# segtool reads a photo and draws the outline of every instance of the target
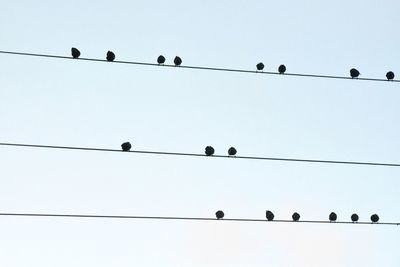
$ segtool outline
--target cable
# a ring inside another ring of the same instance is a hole
[[[79,218],[102,219],[133,219],[156,220],[172,220],[195,221],[223,221],[246,222],[268,222],[275,223],[301,223],[324,224],[342,224],[365,225],[384,225],[399,226],[400,223],[392,222],[381,222],[375,223],[364,221],[355,222],[345,221],[337,221],[333,222],[321,220],[301,220],[297,221],[289,220],[275,220],[269,221],[265,219],[236,218],[225,218],[219,220],[215,218],[203,217],[186,217],[164,216],[138,216],[116,215],[99,215],[77,214],[60,214],[38,213],[0,213],[0,216],[28,217],[32,217],[73,218]]]
[[[328,164],[336,164],[359,165],[379,166],[392,167],[400,167],[400,164],[394,163],[365,162],[347,161],[322,160],[312,159],[285,158],[267,157],[245,156],[232,156],[220,155],[206,156],[205,154],[189,153],[173,152],[151,151],[138,151],[140,150],[125,151],[113,149],[97,148],[82,147],[60,146],[41,145],[33,144],[7,143],[0,143],[0,146],[26,147],[33,148],[57,149],[89,151],[110,152],[134,153],[143,154],[166,155],[196,157],[219,158],[239,159],[256,160],[278,161],[291,162],[319,163]]]
[[[242,73],[265,74],[269,75],[292,76],[314,78],[338,79],[349,80],[371,81],[380,82],[388,82],[388,79],[370,78],[357,78],[353,79],[350,77],[345,76],[325,75],[313,74],[293,73],[289,73],[281,74],[277,72],[262,71],[258,71],[239,69],[225,68],[209,67],[197,66],[181,65],[177,67],[175,65],[163,64],[150,63],[146,62],[124,61],[118,61],[116,60],[111,62],[106,60],[101,59],[87,58],[80,58],[74,59],[71,57],[54,55],[44,54],[30,53],[20,52],[4,51],[0,51],[1,54],[6,54],[26,56],[40,57],[61,59],[80,60],[84,61],[105,62],[121,64],[141,65],[150,66],[172,67],[176,68],[192,69],[214,71],[231,72]],[[392,80],[389,82],[400,82],[400,80]]]

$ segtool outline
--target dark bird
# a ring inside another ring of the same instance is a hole
[[[329,221],[332,222],[336,221],[337,220],[337,216],[336,213],[332,212],[333,213],[330,213],[329,217]]]
[[[300,217],[300,214],[296,212],[294,213],[293,213],[292,217],[293,221],[299,221]]]
[[[282,65],[279,66],[278,71],[280,74],[284,74],[286,71],[286,66],[282,64]]]
[[[207,146],[205,149],[205,153],[207,156],[211,156],[213,155],[215,151],[213,147],[211,146]]]
[[[228,150],[228,155],[231,156],[235,156],[237,152],[237,151],[234,147],[230,147]]]
[[[264,64],[261,62],[257,64],[256,67],[258,71],[262,71],[264,68]]]
[[[79,50],[77,48],[73,47],[72,46],[71,51],[72,56],[74,59],[79,58],[79,57],[81,54]]]
[[[217,219],[219,220],[224,218],[224,212],[220,210],[215,213]]]
[[[107,61],[114,61],[115,59],[115,55],[112,51],[108,51],[106,57]]]
[[[274,219],[274,215],[271,211],[267,210],[266,213],[266,217],[268,221],[272,221]]]
[[[158,64],[164,64],[166,59],[165,58],[163,55],[160,55],[157,59]]]
[[[357,77],[361,74],[360,73],[357,69],[353,68],[350,70],[350,74],[351,78],[359,78]]]
[[[379,216],[377,214],[373,214],[371,217],[371,221],[374,223],[377,223],[379,220]]]
[[[123,151],[129,151],[130,150],[132,146],[130,142],[126,142],[122,144],[121,147]]]
[[[358,215],[354,213],[354,214],[351,215],[351,218],[352,222],[357,222],[359,220],[359,216]]]
[[[176,56],[174,60],[175,67],[176,66],[180,66],[182,63],[182,59],[180,57]]]
[[[392,71],[388,71],[390,72],[387,72],[386,76],[389,81],[394,79],[395,75]]]

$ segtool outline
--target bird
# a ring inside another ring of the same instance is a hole
[[[300,214],[296,212],[294,213],[293,213],[292,217],[293,221],[299,221],[300,217]]]
[[[73,47],[72,46],[71,51],[72,57],[75,59],[79,58],[79,57],[81,54],[79,50],[77,48]]]
[[[272,221],[274,219],[274,215],[271,211],[267,210],[266,213],[266,217],[268,221]]]
[[[278,71],[280,74],[284,74],[286,71],[286,66],[282,64],[282,65],[279,66]]]
[[[107,61],[114,61],[115,59],[115,55],[112,51],[108,51],[106,57]]]
[[[337,216],[336,213],[332,212],[333,213],[330,213],[329,217],[329,221],[332,222],[336,221],[337,220]]]
[[[256,67],[258,71],[262,71],[264,68],[264,64],[261,62],[257,64]]]
[[[205,149],[205,153],[207,156],[211,156],[213,155],[215,151],[213,147],[211,146],[207,146]]]
[[[224,218],[224,212],[222,210],[218,210],[215,214],[217,219],[219,220]]]
[[[392,71],[388,71],[390,72],[387,72],[386,76],[389,81],[394,79],[395,75]]]
[[[174,58],[174,62],[175,66],[180,66],[182,63],[182,59],[178,56],[177,56]]]
[[[379,216],[377,214],[373,214],[371,217],[371,221],[374,223],[377,223],[379,220]]]
[[[230,147],[228,150],[228,155],[231,156],[235,156],[237,152],[237,151],[234,147]]]
[[[353,68],[350,70],[350,74],[351,78],[359,78],[357,77],[361,74],[360,73],[357,69]]]
[[[358,215],[354,213],[354,214],[351,215],[351,218],[352,222],[357,222],[359,220],[359,216]]]
[[[130,150],[132,146],[130,142],[123,142],[125,143],[121,144],[121,147],[123,151],[128,151]]]
[[[164,64],[166,59],[165,58],[163,55],[160,55],[157,59],[158,64]]]

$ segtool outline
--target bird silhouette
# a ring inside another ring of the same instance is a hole
[[[266,213],[266,217],[268,221],[272,221],[274,219],[274,215],[271,211],[267,210]]]
[[[205,149],[205,153],[207,156],[211,156],[213,155],[215,151],[213,147],[211,146],[207,146]]]
[[[160,55],[157,59],[157,63],[160,64],[164,64],[166,59],[165,58],[163,55]]]
[[[330,213],[329,217],[329,221],[333,222],[337,220],[337,216],[336,213],[332,212],[333,213]]]
[[[262,71],[264,68],[264,64],[261,62],[257,64],[256,67],[258,71]]]
[[[123,151],[129,151],[132,147],[132,146],[130,142],[126,142],[122,144],[121,143],[121,147]]]
[[[390,72],[387,72],[386,76],[389,81],[394,79],[395,75],[392,71],[388,71]]]
[[[379,216],[377,214],[373,214],[371,217],[371,221],[374,223],[377,223],[379,220]]]
[[[300,214],[296,212],[294,213],[293,213],[292,217],[293,221],[299,221],[300,217]]]
[[[282,65],[279,66],[278,71],[280,74],[284,74],[286,71],[286,66],[282,64]]]
[[[357,222],[359,220],[359,216],[358,215],[354,213],[354,214],[351,215],[351,218],[352,222]]]
[[[79,58],[79,57],[81,54],[79,50],[77,48],[73,47],[72,46],[71,51],[72,57],[75,59]]]
[[[228,150],[228,155],[231,156],[235,156],[237,152],[237,151],[234,147],[230,147]]]
[[[221,210],[217,211],[215,214],[217,219],[219,220],[224,218],[224,212]]]
[[[174,58],[174,62],[175,66],[180,66],[182,63],[182,59],[178,56],[177,56]]]
[[[115,59],[115,55],[112,51],[108,51],[106,56],[106,60],[109,61],[114,61]]]
[[[350,74],[351,78],[358,78],[360,74],[360,73],[357,69],[353,68],[350,70]]]

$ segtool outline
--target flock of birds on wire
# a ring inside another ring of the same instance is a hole
[[[266,212],[266,219],[269,221],[273,221],[275,216],[272,211],[268,210]],[[222,210],[218,210],[215,214],[216,218],[219,220],[223,219],[225,215],[223,211]],[[337,215],[334,211],[329,214],[329,221],[334,223],[337,219]],[[296,212],[294,212],[292,216],[292,221],[296,222],[300,221],[300,214]],[[379,221],[379,216],[376,214],[372,214],[374,215],[371,215],[370,219],[372,223],[378,223]],[[355,213],[350,216],[352,222],[354,223],[358,222],[359,218],[359,216]]]
[[[71,47],[71,53],[73,58],[76,59],[80,57],[81,53],[77,48],[73,47],[72,49]],[[357,69],[353,68],[350,71],[350,77],[354,79],[354,78],[358,78],[361,74],[360,73]],[[106,55],[106,60],[111,62],[115,60],[115,56],[114,52],[110,51],[108,51]],[[386,77],[388,81],[392,81],[395,77],[395,76],[394,72],[390,71],[386,73]],[[157,59],[157,64],[162,65],[165,63],[166,59],[163,55],[160,55]],[[179,67],[182,63],[182,59],[178,56],[177,55],[174,59],[174,65]],[[286,66],[282,64],[278,68],[279,75],[280,74],[284,74],[286,71]],[[260,63],[256,64],[256,67],[257,71],[263,71],[265,66],[261,61]]]

